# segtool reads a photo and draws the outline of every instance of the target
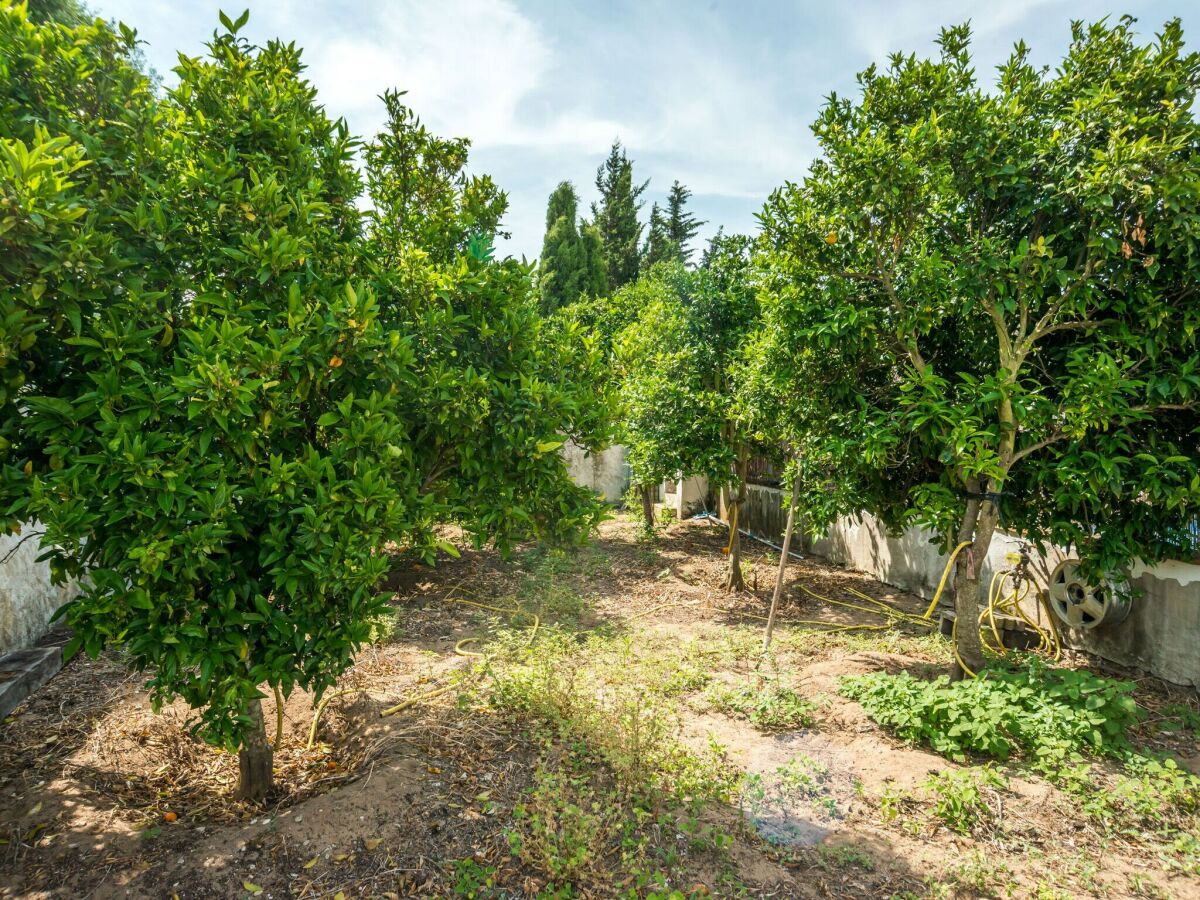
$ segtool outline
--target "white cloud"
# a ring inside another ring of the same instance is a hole
[[[472,0],[432,3],[408,0],[371,11],[368,21],[332,40],[312,42],[306,49],[311,78],[318,87],[323,101],[332,109],[349,111],[380,106],[374,98],[386,88],[407,89],[416,105],[434,125],[455,134],[467,134],[480,144],[508,140],[520,102],[543,81],[552,56],[544,39],[535,26],[509,3]]]
[[[704,4],[677,2],[580,3],[554,0],[278,0],[93,0],[98,12],[126,19],[149,43],[147,58],[166,76],[177,50],[196,55],[217,24],[217,10],[252,5],[247,37],[258,43],[277,36],[303,47],[310,75],[331,115],[345,116],[354,132],[369,139],[383,122],[383,107],[376,97],[389,87],[409,91],[408,101],[434,133],[472,139],[472,170],[491,173],[510,194],[511,252],[533,254],[539,250],[546,197],[560,179],[575,181],[587,206],[593,174],[613,138],[619,136],[636,162],[637,178],[652,178],[649,200],[661,198],[676,177],[693,189],[695,211],[711,225],[749,228],[767,193],[786,179],[801,179],[816,148],[809,128],[830,90],[855,94],[854,73],[898,50],[929,54],[941,26],[972,20],[976,68],[985,83],[1019,36],[1029,41],[1036,61],[1054,63],[1064,51],[1071,17],[1093,19],[1120,11],[1113,0],[859,0],[850,5],[818,0],[709,0]],[[1196,0],[1122,0],[1149,32]]]

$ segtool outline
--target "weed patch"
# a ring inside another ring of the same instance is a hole
[[[514,808],[513,817],[516,827],[507,833],[511,852],[547,876],[553,885],[568,885],[592,876],[607,845],[619,827],[616,797],[595,788],[587,776],[562,772],[541,766],[535,775],[535,785]]]
[[[557,629],[545,629],[535,646],[512,646],[493,661],[488,701],[496,712],[518,724],[531,723],[562,741],[583,747],[610,767],[621,790],[643,797],[663,796],[677,802],[695,798],[727,800],[735,790],[736,774],[715,744],[701,754],[688,749],[677,739],[682,727],[677,698],[703,683],[705,676],[693,663],[666,642],[634,641],[628,637],[593,633],[581,639]]]
[[[880,801],[880,815],[885,824],[898,824],[914,836],[923,833],[928,821],[932,820],[959,834],[981,836],[995,831],[1001,824],[1002,797],[1009,787],[1006,777],[989,765],[932,773],[917,790],[902,790],[893,785],[885,789]]]
[[[1008,787],[1007,778],[989,766],[958,770],[949,770],[931,775],[923,785],[930,802],[934,817],[947,827],[961,834],[972,834],[1000,823],[1000,796]]]
[[[976,679],[951,684],[945,677],[925,683],[906,674],[875,673],[842,680],[842,693],[860,702],[873,719],[907,740],[924,743],[958,762],[976,754],[1002,760],[1019,757],[1069,795],[1075,805],[1108,832],[1154,845],[1170,864],[1187,872],[1200,867],[1200,779],[1170,758],[1139,753],[1129,744],[1127,733],[1143,716],[1131,695],[1134,685],[1081,671],[1049,668],[1034,659],[1015,671],[990,672]],[[925,785],[935,816],[953,830],[971,834],[988,823],[987,793],[1004,789],[1002,777],[986,766],[932,777]],[[885,819],[912,823],[907,814],[916,798],[886,791],[881,803]],[[1121,764],[1122,772],[1109,776],[1086,757],[1111,759]]]
[[[716,684],[707,691],[707,698],[712,705],[725,714],[746,719],[758,729],[767,732],[790,730],[807,727],[813,724],[813,704],[792,690],[775,682],[761,684],[755,679],[738,685]]]

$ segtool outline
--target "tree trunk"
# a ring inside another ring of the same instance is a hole
[[[790,505],[783,540],[780,560],[766,627],[762,649],[764,654],[769,650],[774,628],[778,604],[782,593],[794,526],[799,494],[799,477],[793,479]]]
[[[639,494],[641,499],[645,530],[649,533],[653,531],[655,522],[652,493],[652,485],[643,484],[638,487]]]
[[[741,592],[745,587],[741,566],[741,545],[739,528],[747,495],[746,478],[749,460],[748,448],[744,444],[739,448],[735,471],[735,478],[737,486],[736,494],[729,490],[726,495],[733,497],[730,512],[730,526],[729,563],[725,586],[729,592]]]
[[[972,673],[977,673],[986,665],[979,630],[980,575],[998,520],[998,512],[991,500],[970,499],[959,540],[973,540],[973,545],[957,558],[955,574],[955,628],[957,657],[952,675],[956,680]],[[963,671],[963,663],[970,672]]]
[[[240,774],[238,798],[256,802],[265,799],[272,786],[273,751],[268,741],[265,723],[260,699],[255,698],[247,704],[246,713],[252,721],[252,729],[246,736],[238,753]]]

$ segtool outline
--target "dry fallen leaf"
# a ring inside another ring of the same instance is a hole
[[[374,851],[382,842],[382,838],[370,838],[365,841],[365,846],[368,851]]]
[[[316,865],[319,860],[319,857],[314,857],[307,862],[303,864],[303,868],[307,870],[312,868]]]

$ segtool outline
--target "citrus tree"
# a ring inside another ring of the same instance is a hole
[[[622,426],[634,483],[648,486],[668,477],[703,476],[721,487],[731,519],[727,588],[742,589],[738,516],[746,497],[746,472],[752,448],[749,434],[738,414],[736,378],[738,354],[757,322],[757,304],[751,276],[746,238],[727,237],[710,253],[708,266],[690,271],[679,260],[658,264],[636,282],[618,292],[618,306],[637,310],[635,319],[617,337],[616,354],[620,384]]]
[[[66,342],[79,336],[84,325],[112,303],[112,285],[120,280],[137,226],[132,213],[141,200],[140,180],[131,174],[129,163],[141,153],[138,135],[151,124],[156,113],[150,84],[132,62],[136,41],[132,31],[91,23],[71,28],[34,24],[22,7],[0,0],[0,452],[0,488],[8,501],[25,496],[34,464],[49,464],[36,443],[25,441],[21,395],[47,389],[66,392],[86,390],[89,382],[76,348]],[[154,160],[143,160],[147,176],[155,172]]]
[[[532,267],[510,258],[496,259],[493,247],[508,200],[488,177],[467,174],[469,141],[441,139],[429,133],[394,92],[383,97],[390,116],[384,130],[365,149],[371,208],[365,256],[380,300],[384,322],[404,334],[417,387],[392,397],[393,408],[408,425],[410,459],[417,476],[421,525],[429,547],[432,527],[449,521],[460,525],[479,543],[492,540],[503,552],[528,537],[571,542],[584,537],[604,513],[595,495],[572,481],[559,450],[568,439],[587,449],[606,446],[612,431],[612,397],[606,383],[603,349],[576,324],[547,322],[540,314]]]
[[[82,137],[78,196],[115,204],[130,233],[107,247],[114,264],[98,280],[98,298],[54,333],[39,332],[71,377],[42,377],[24,385],[18,423],[30,484],[12,512],[43,521],[55,572],[83,577],[80,597],[64,609],[75,634],[66,652],[120,643],[133,667],[151,672],[149,687],[156,705],[178,696],[200,711],[198,729],[210,741],[240,751],[243,796],[261,798],[271,783],[271,758],[259,700],[264,683],[286,695],[298,686],[320,693],[348,666],[386,600],[371,590],[388,567],[381,545],[404,530],[416,479],[406,460],[407,432],[388,399],[411,384],[410,357],[401,334],[383,328],[370,288],[352,278],[360,230],[352,138],[318,108],[294,47],[276,42],[257,49],[235,35],[245,16],[211,41],[208,59],[180,59],[179,84],[161,101],[113,167],[124,174],[129,198],[108,188]],[[89,25],[81,32],[57,31],[67,49],[104,31]],[[71,255],[73,244],[47,232],[45,253]]]
[[[1128,21],[1075,27],[1069,53],[1055,72],[1034,68],[1020,44],[989,91],[976,84],[966,27],[944,30],[937,59],[894,56],[886,70],[869,69],[860,76],[860,98],[833,97],[814,127],[823,154],[803,182],[776,191],[763,212],[769,333],[792,365],[787,380],[802,394],[813,384],[829,390],[829,421],[798,420],[830,474],[810,480],[806,503],[824,517],[870,509],[895,526],[914,523],[930,526],[946,546],[971,543],[957,561],[955,606],[959,623],[976,623],[980,569],[996,528],[1006,526],[1040,542],[1075,546],[1096,573],[1186,550],[1188,524],[1200,503],[1200,441],[1197,436],[1200,377],[1197,226],[1200,209],[1200,136],[1193,110],[1200,77],[1200,57],[1185,52],[1180,24],[1171,21],[1153,42],[1139,44]],[[984,663],[976,628],[958,627],[958,657],[972,671]],[[823,498],[821,482],[843,485]]]
[[[409,166],[382,141],[367,153],[378,208],[367,220],[358,207],[363,186],[352,160],[360,144],[319,106],[294,44],[250,45],[227,16],[203,58],[180,58],[177,86],[158,99],[133,63],[134,35],[97,22],[73,28],[31,25],[20,7],[0,7],[2,161],[0,165],[0,303],[5,317],[2,420],[6,512],[11,521],[40,520],[54,574],[81,578],[81,594],[62,613],[75,632],[66,652],[121,646],[133,667],[147,672],[155,705],[180,697],[199,712],[195,729],[210,742],[239,751],[242,796],[259,799],[270,787],[272,755],[261,713],[264,690],[285,697],[298,686],[320,696],[349,665],[387,601],[375,588],[390,564],[385,545],[431,560],[440,545],[435,526],[452,521],[505,549],[528,535],[578,539],[601,514],[595,498],[570,482],[557,449],[564,439],[595,440],[609,428],[605,408],[583,381],[597,358],[587,343],[541,330],[528,266],[493,259],[490,249],[504,201],[489,179],[464,179],[465,145],[431,137],[388,95],[394,134],[421,147],[421,165]]]

